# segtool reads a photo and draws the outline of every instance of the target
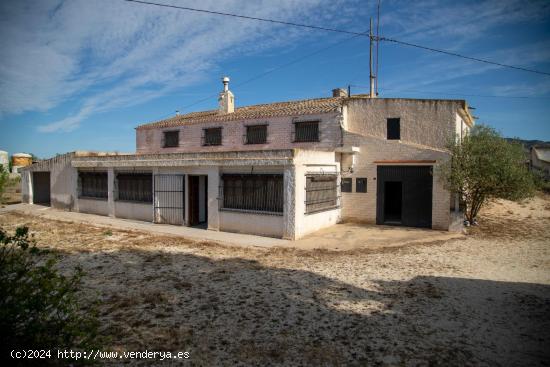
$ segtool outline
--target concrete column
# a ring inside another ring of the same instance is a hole
[[[153,167],[152,172],[153,178],[152,176],[153,182],[152,186],[153,194],[152,192],[153,198],[153,203],[151,207],[153,222],[154,223],[158,222],[159,221],[158,217],[159,215],[158,210],[155,210],[155,207],[158,206],[158,199],[155,195],[155,175],[159,175],[159,168],[157,167]]]
[[[284,188],[284,196],[283,219],[283,239],[294,240],[296,239],[296,173],[296,167],[293,165],[289,165],[284,167],[284,180],[283,184]]]
[[[220,176],[219,166],[210,167],[208,171],[208,186],[207,190],[208,198],[207,202],[208,208],[208,229],[218,231],[220,230],[219,205],[219,194]]]
[[[72,181],[70,192],[71,190],[71,197],[72,195],[71,201],[70,199],[72,205],[70,210],[77,212],[79,212],[78,188],[78,170],[74,168],[71,168],[71,183]]]
[[[22,191],[23,195],[26,191],[27,193],[27,203],[29,204],[33,204],[33,195],[32,172],[29,170],[27,170],[23,173],[22,178]]]
[[[114,172],[114,168],[108,168],[108,172],[107,170],[108,176],[108,212],[110,217],[115,217],[115,212],[114,191],[114,183],[115,177]]]

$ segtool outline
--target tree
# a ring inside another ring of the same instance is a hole
[[[524,153],[521,144],[505,141],[495,129],[484,125],[477,125],[460,141],[454,140],[447,145],[453,157],[441,166],[441,178],[449,190],[460,194],[466,205],[466,217],[471,223],[475,220],[481,208],[490,200],[499,198],[517,201],[532,196],[534,192],[534,183],[533,178],[526,166]]]
[[[0,165],[0,204],[4,203],[3,202],[3,197],[4,193],[9,181],[9,174],[7,170],[5,169],[4,165]]]
[[[46,359],[36,359],[36,365],[47,365],[84,364],[88,362],[84,359],[57,363],[57,353],[55,349],[72,349],[77,351],[96,349],[102,346],[103,338],[100,334],[97,313],[93,305],[83,305],[80,301],[80,292],[82,272],[78,267],[73,275],[67,277],[58,271],[56,258],[44,250],[40,250],[33,239],[28,237],[28,227],[18,227],[12,237],[0,227],[0,302],[0,351],[2,356],[9,356],[10,350],[50,350],[51,355]],[[33,360],[11,360],[10,365],[27,365]]]

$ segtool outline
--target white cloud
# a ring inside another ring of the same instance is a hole
[[[215,16],[111,0],[85,1],[16,1],[2,2],[0,25],[2,54],[0,58],[0,114],[11,114],[29,111],[47,111],[72,98],[81,108],[74,114],[39,127],[40,132],[72,131],[86,118],[114,108],[138,104],[195,83],[207,73],[218,72],[219,62],[229,57],[291,43],[298,37],[318,36],[311,32],[297,32],[291,28],[227,17]],[[287,20],[313,21],[321,12],[322,0],[269,0],[247,1],[229,0],[223,1],[203,0],[199,2],[171,2],[175,4],[222,11],[234,11],[238,8],[238,13]],[[336,18],[337,13],[333,12],[328,18]]]

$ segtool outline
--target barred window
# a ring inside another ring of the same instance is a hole
[[[295,122],[294,125],[295,134],[294,138],[294,142],[319,142],[319,121],[304,121],[302,122]]]
[[[306,176],[306,202],[305,200],[306,207],[305,214],[312,213],[333,209],[338,207],[337,179],[337,175],[321,174],[312,174]]]
[[[232,209],[279,213],[283,212],[283,174],[224,174],[222,177],[223,184],[222,201],[223,209]]]
[[[119,173],[117,176],[118,200],[152,203],[152,174],[148,173]]]
[[[107,199],[108,195],[108,177],[107,172],[79,172],[80,190],[80,197],[99,198],[103,199]]]
[[[202,145],[206,146],[221,145],[222,143],[222,130],[221,126],[216,128],[207,128],[202,131],[204,132]]]
[[[167,148],[172,147],[178,147],[179,145],[179,131],[177,130],[175,131],[165,131],[163,134],[163,147]]]
[[[265,144],[267,141],[267,125],[254,125],[250,126],[246,126],[246,144]]]
[[[366,193],[367,191],[367,178],[356,178],[356,192],[359,193]]]
[[[347,193],[352,192],[352,179],[350,178],[342,178],[341,183],[341,192],[345,192]]]

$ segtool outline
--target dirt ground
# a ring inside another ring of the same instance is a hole
[[[104,334],[113,339],[106,349],[137,351],[147,350],[189,351],[191,356],[186,365],[243,365],[342,366],[347,365],[432,366],[527,366],[548,365],[550,356],[550,196],[539,196],[523,203],[495,202],[481,214],[478,227],[471,227],[466,238],[427,243],[416,242],[408,246],[334,252],[324,250],[254,249],[227,247],[177,238],[53,221],[16,213],[0,214],[0,226],[12,230],[19,225],[29,226],[41,245],[60,252],[63,271],[80,264],[86,272],[83,297],[90,300],[99,299]]]

